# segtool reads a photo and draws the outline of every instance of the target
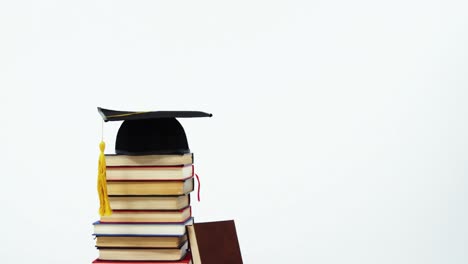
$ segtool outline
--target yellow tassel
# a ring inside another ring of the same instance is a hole
[[[106,164],[104,152],[105,148],[105,144],[104,141],[101,141],[99,146],[100,150],[100,153],[98,167],[98,183],[97,187],[100,201],[100,205],[99,212],[100,216],[108,216],[112,214],[112,210],[109,203],[107,191],[106,174]]]

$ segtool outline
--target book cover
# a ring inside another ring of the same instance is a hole
[[[136,223],[128,224],[106,223],[97,222],[93,223],[94,227],[94,235],[97,236],[112,236],[110,235],[119,236],[133,236],[137,235],[146,236],[180,236],[185,234],[186,230],[185,226],[193,224],[193,218],[191,218],[183,223],[142,223],[134,224]]]
[[[191,216],[191,208],[192,207],[188,206],[180,210],[113,210],[113,214],[109,216],[101,216],[100,221],[102,223],[171,223],[184,222],[188,220]]]
[[[182,165],[178,166],[107,166],[106,177],[107,180],[123,181],[127,181],[160,180],[185,180],[193,176],[193,165]]]
[[[189,253],[188,251],[184,258],[178,261],[121,261],[105,260],[97,259],[92,262],[94,264],[192,264],[190,251]]]
[[[156,155],[129,155],[107,154],[105,155],[107,166],[172,166],[192,164],[194,160],[193,159],[193,153],[186,154],[178,154]]]
[[[144,181],[107,181],[107,191],[109,196],[128,195],[183,195],[193,191],[194,187],[194,178],[190,177],[189,179],[183,180],[172,180]]]
[[[153,237],[144,236],[146,237],[138,236],[96,236],[96,247],[101,248],[180,248],[187,240],[187,236],[185,235],[183,236],[177,236],[159,237],[151,236]]]
[[[188,243],[186,242],[179,248],[99,248],[99,259],[104,260],[114,260],[137,261],[177,261],[183,259],[187,252],[188,247]]]
[[[227,221],[222,221],[202,223],[197,223],[187,226],[187,231],[194,264],[243,264],[240,248],[236,231],[234,220],[229,220]]]
[[[117,196],[109,196],[109,201],[111,206],[114,211],[122,210],[126,211],[145,210],[180,210],[189,206],[190,202],[190,194],[178,196]]]

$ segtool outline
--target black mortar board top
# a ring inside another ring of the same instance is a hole
[[[105,109],[98,107],[98,111],[101,115],[104,121],[124,121],[120,127],[116,139],[115,150],[116,154],[129,155],[144,155],[167,154],[181,154],[190,153],[185,132],[183,128],[176,118],[211,117],[213,114],[197,111],[120,111]]]

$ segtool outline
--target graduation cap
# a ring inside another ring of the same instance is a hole
[[[191,153],[188,144],[185,132],[182,126],[176,118],[212,117],[212,114],[198,111],[130,111],[120,111],[105,109],[98,107],[98,111],[105,122],[112,121],[123,121],[117,133],[115,148],[115,153],[125,155],[147,155],[170,154],[178,154]],[[100,215],[111,215],[111,209],[108,202],[106,180],[106,168],[104,152],[105,144],[102,140],[100,146],[101,154],[100,152],[98,175],[98,191],[100,199]]]

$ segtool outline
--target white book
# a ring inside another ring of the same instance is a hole
[[[191,218],[184,223],[141,223],[135,224],[131,223],[127,224],[107,223],[102,223],[98,221],[94,223],[94,235],[99,236],[163,236],[183,236],[186,232],[186,225],[193,225],[193,218]]]

